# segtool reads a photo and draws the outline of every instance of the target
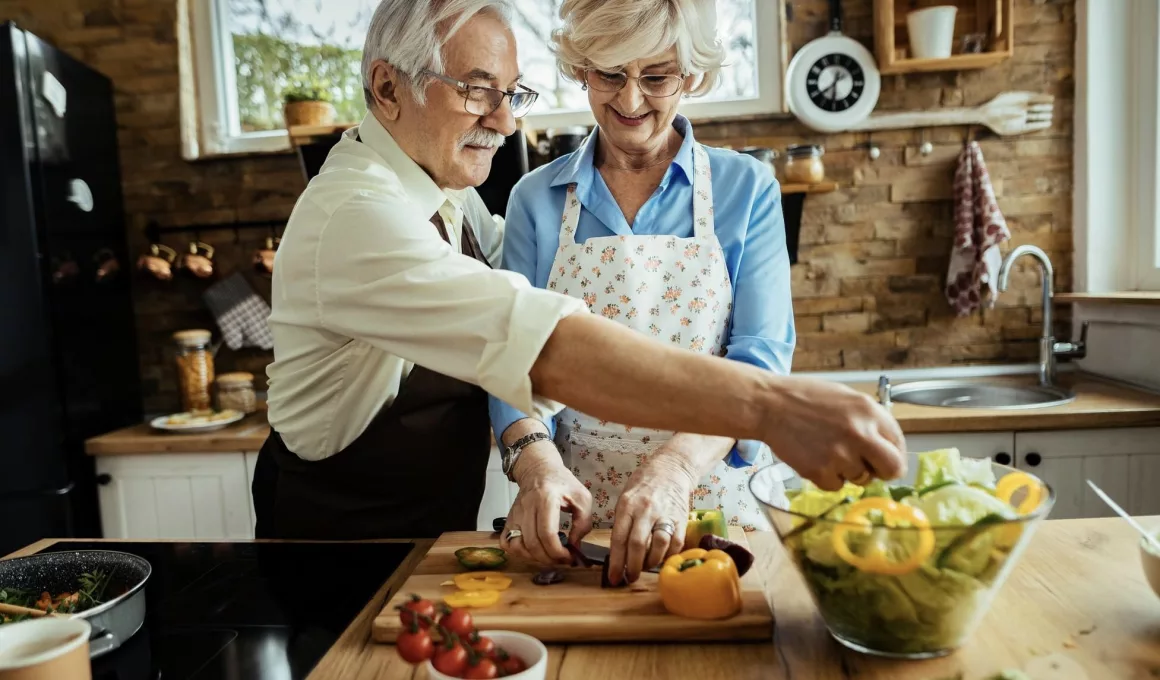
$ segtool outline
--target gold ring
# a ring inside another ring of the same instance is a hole
[[[864,471],[855,479],[849,481],[854,484],[860,486],[865,486],[872,478],[872,474],[868,471]]]

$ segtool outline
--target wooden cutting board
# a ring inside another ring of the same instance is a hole
[[[664,609],[658,591],[657,574],[644,573],[638,582],[622,589],[601,589],[601,568],[565,568],[565,581],[549,586],[534,585],[530,578],[540,571],[538,566],[510,558],[502,571],[513,578],[513,585],[501,594],[500,602],[488,608],[475,608],[470,610],[479,629],[518,631],[546,642],[602,642],[647,641],[651,642],[725,640],[771,641],[773,629],[773,617],[755,567],[742,578],[743,609],[739,614],[726,620],[706,621],[674,616]],[[456,549],[473,546],[498,547],[499,535],[485,532],[452,532],[443,534],[373,622],[372,635],[374,641],[391,644],[402,629],[395,607],[406,601],[413,592],[437,602],[456,588],[439,585],[464,572],[453,555]],[[611,530],[595,530],[584,540],[607,546]],[[743,529],[730,527],[731,540],[748,546]]]

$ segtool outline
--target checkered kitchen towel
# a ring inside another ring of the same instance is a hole
[[[272,309],[252,288],[240,272],[236,273],[207,289],[203,295],[204,301],[215,317],[227,346],[235,350],[244,347],[257,347],[268,350],[273,348],[273,338],[267,322]]]

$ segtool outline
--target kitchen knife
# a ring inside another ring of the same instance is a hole
[[[577,548],[583,557],[594,565],[599,566],[603,565],[609,557],[610,551],[608,547],[585,541],[581,541],[580,545]],[[501,517],[493,519],[493,528],[497,534],[502,531],[506,521],[506,517]],[[558,537],[562,544],[567,547],[569,542],[568,537],[564,532],[558,532]],[[659,573],[659,566],[647,571],[654,573]]]

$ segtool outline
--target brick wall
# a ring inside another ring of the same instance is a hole
[[[873,162],[861,146],[869,139],[865,134],[819,135],[790,120],[701,124],[697,137],[710,144],[785,146],[803,141],[825,144],[827,171],[843,187],[836,193],[808,197],[803,222],[799,263],[792,272],[799,339],[795,369],[850,369],[1024,360],[1035,357],[1039,318],[1037,274],[1025,264],[1012,274],[1012,290],[1001,298],[996,309],[963,320],[953,317],[940,293],[949,255],[953,164],[967,131],[959,128],[878,132],[871,137],[883,153]],[[0,20],[11,19],[110,76],[116,86],[125,197],[131,247],[145,247],[144,226],[152,219],[164,224],[285,218],[304,184],[294,156],[280,156],[188,162],[181,158],[176,0],[0,0]],[[1075,12],[1072,0],[1016,0],[1016,56],[987,71],[884,77],[879,111],[951,105],[978,105],[1005,90],[1026,89],[1055,95],[1055,126],[1043,133],[1004,140],[982,131],[977,134],[1013,233],[1012,244],[1033,243],[1046,249],[1056,266],[1058,290],[1071,288],[1071,177]],[[170,285],[142,281],[135,290],[147,410],[168,410],[177,405],[168,336],[176,329],[214,326],[199,297],[206,284],[179,277]],[[791,0],[790,43],[796,47],[827,31],[827,0]],[[245,268],[264,234],[202,234],[217,250],[220,271]],[[871,44],[871,0],[845,1],[846,33]],[[267,352],[221,350],[218,370],[251,369],[263,381]],[[250,276],[259,293],[269,294],[269,280]],[[924,136],[935,145],[929,157],[917,153]]]

